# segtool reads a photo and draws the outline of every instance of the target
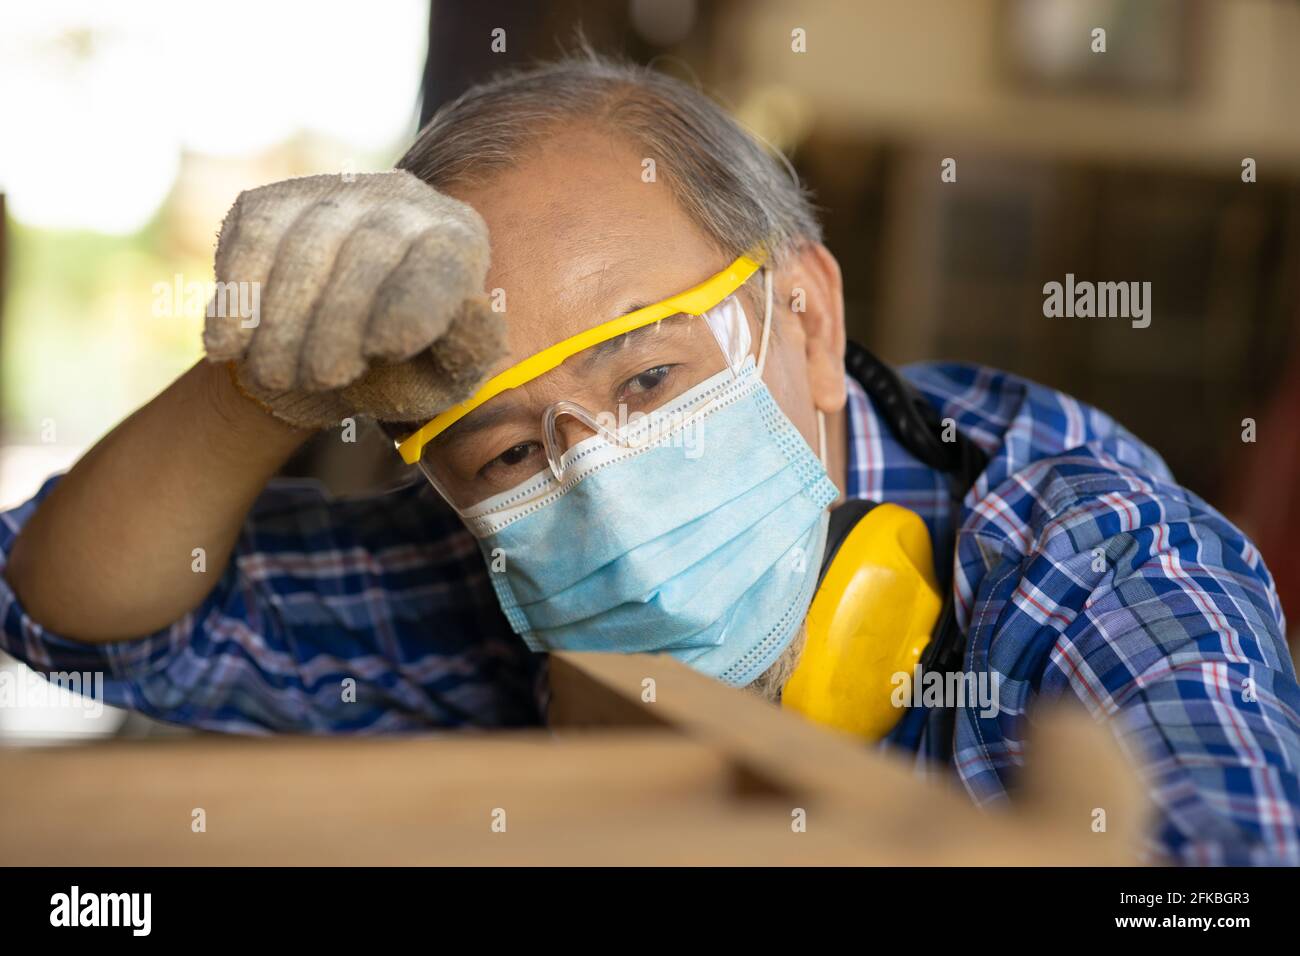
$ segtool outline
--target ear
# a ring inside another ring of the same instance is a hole
[[[844,359],[846,346],[842,276],[837,260],[821,242],[806,244],[788,259],[776,276],[776,305],[802,333],[810,389],[815,407],[827,415],[840,411],[847,402]]]

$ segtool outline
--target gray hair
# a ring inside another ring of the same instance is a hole
[[[783,156],[767,147],[700,90],[651,68],[602,56],[584,47],[576,55],[498,76],[472,88],[438,110],[397,164],[436,188],[484,181],[517,161],[522,151],[560,124],[576,121],[605,126],[623,133],[652,159],[680,206],[720,250],[732,257],[758,249],[775,262],[808,241],[820,241],[821,231],[808,194]]]

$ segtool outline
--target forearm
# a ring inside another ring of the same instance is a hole
[[[223,365],[200,362],[96,444],[71,470],[40,505],[13,546],[5,576],[32,618],[52,631],[84,641],[108,641],[148,634],[173,622],[202,601],[222,574],[247,511],[266,482],[311,432],[284,425],[239,393]],[[202,563],[196,561],[196,549],[202,549]]]

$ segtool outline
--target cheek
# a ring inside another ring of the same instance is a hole
[[[774,340],[764,370],[764,381],[782,410],[800,432],[815,453],[818,449],[818,434],[815,404],[812,395],[806,360],[801,348],[791,347],[788,340]]]

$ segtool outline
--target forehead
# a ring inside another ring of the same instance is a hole
[[[661,157],[644,156],[624,135],[602,129],[584,128],[558,130],[529,149],[515,166],[480,183],[445,190],[476,208],[489,227],[492,259],[487,279],[487,290],[504,289],[510,355],[503,368],[562,339],[633,309],[683,291],[723,268],[728,259],[681,210],[668,187]],[[655,159],[654,181],[649,182],[644,159]]]

